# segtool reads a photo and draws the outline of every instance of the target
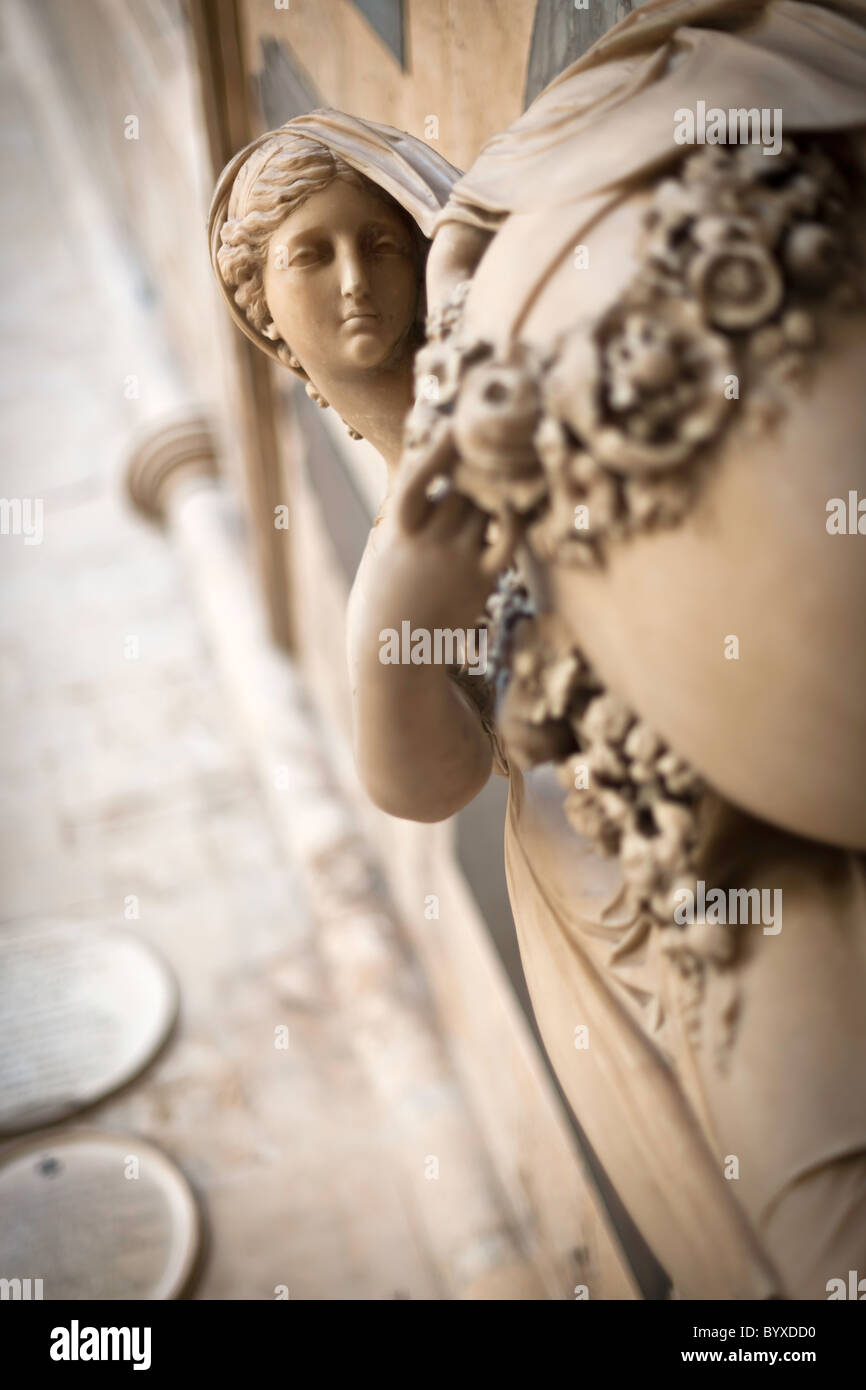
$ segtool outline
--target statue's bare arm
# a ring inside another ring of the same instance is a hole
[[[350,601],[348,640],[356,764],[366,792],[381,809],[399,818],[425,822],[442,821],[470,802],[486,784],[492,767],[491,746],[475,707],[454,683],[444,665],[383,664],[383,632],[409,622],[410,630],[470,628],[483,608],[492,583],[478,568],[485,518],[461,498],[454,496],[433,505],[425,525],[411,538],[399,530],[390,498],[365,552]]]
[[[487,519],[464,498],[453,496],[432,505],[410,536],[397,521],[401,500],[412,479],[397,477],[395,491],[389,495],[362,561],[350,601],[348,637],[356,766],[369,797],[383,810],[400,818],[424,822],[441,822],[470,802],[486,784],[492,768],[492,747],[475,705],[451,678],[446,666],[382,663],[382,634],[390,629],[399,633],[407,620],[411,631],[472,628],[493,585],[479,565]],[[491,236],[456,220],[440,226],[429,253],[426,270],[428,310],[444,305],[460,282],[470,279]]]

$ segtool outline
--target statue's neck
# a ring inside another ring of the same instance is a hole
[[[322,382],[320,388],[332,407],[347,425],[356,430],[383,456],[390,480],[394,476],[402,452],[404,424],[413,399],[412,358],[406,358],[399,365],[346,378],[334,378],[328,382]]]

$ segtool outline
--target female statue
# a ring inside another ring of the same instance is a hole
[[[299,118],[240,154],[222,175],[211,217],[211,257],[236,322],[381,450],[389,486],[353,588],[348,622],[357,761],[366,789],[382,808],[409,819],[439,821],[469,802],[495,767],[510,778],[505,863],[524,968],[543,1038],[568,1098],[636,1222],[685,1297],[826,1297],[830,1281],[866,1264],[866,1101],[859,1080],[864,1054],[864,849],[862,647],[838,675],[845,631],[859,616],[856,557],[817,545],[810,531],[819,456],[821,495],[844,495],[857,480],[857,384],[866,356],[858,302],[856,212],[863,187],[858,138],[866,121],[866,57],[861,0],[818,6],[782,0],[650,0],[555,81],[452,191],[458,173],[411,138],[330,112]],[[382,629],[471,627],[502,568],[514,562],[530,595],[521,606],[491,600],[491,628],[508,683],[495,729],[491,686],[429,665],[382,665]],[[702,100],[708,107],[781,109],[785,135],[776,166],[760,149],[683,147],[674,140],[675,114]],[[785,915],[731,928],[715,909],[677,920],[672,902],[701,884],[727,894],[780,889]],[[331,155],[326,172],[296,183],[290,142],[300,135]],[[435,230],[428,268],[428,345],[421,348],[423,251]],[[417,397],[400,447],[415,354]],[[826,768],[803,774],[812,747],[826,750]],[[808,642],[790,638],[792,615],[808,619]],[[726,661],[731,636],[743,654]]]
[[[388,489],[352,590],[348,629],[357,761],[367,789],[382,807],[396,815],[431,821],[444,818],[472,798],[490,776],[491,746],[477,716],[489,693],[456,666],[382,665],[379,634],[410,620],[413,629],[467,629],[483,606],[492,583],[478,564],[485,521],[465,499],[447,499],[420,535],[408,543],[395,523],[390,504],[406,414],[411,403],[414,353],[423,340],[425,260],[433,225],[460,173],[417,138],[334,111],[317,111],[260,137],[233,159],[220,176],[209,216],[210,255],[223,295],[238,326],[269,355],[306,381],[311,398],[336,409],[354,434],[365,436],[380,452],[388,469]]]

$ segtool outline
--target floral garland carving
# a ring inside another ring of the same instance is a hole
[[[494,519],[494,541],[484,561],[492,573],[505,567],[524,538],[540,561],[596,566],[603,563],[606,544],[641,531],[676,524],[691,507],[700,481],[699,459],[743,410],[747,428],[760,431],[778,419],[792,386],[803,379],[820,338],[815,310],[823,302],[842,308],[863,304],[862,275],[849,235],[853,195],[841,140],[831,158],[819,141],[786,142],[771,160],[759,146],[707,146],[696,151],[656,187],[644,219],[638,273],[617,304],[592,323],[578,323],[546,355],[518,342],[497,353],[485,340],[468,341],[461,325],[469,281],[428,322],[428,344],[416,357],[417,400],[407,426],[406,451],[427,476],[434,468]]]
[[[705,993],[711,971],[725,976],[726,1004],[711,1031],[716,1064],[725,1067],[733,1041],[739,997],[735,973],[729,970],[736,956],[737,934],[730,927],[698,921],[680,926],[673,917],[677,890],[695,887],[701,811],[709,789],[689,765],[604,684],[583,653],[575,646],[555,613],[535,613],[525,590],[510,575],[490,604],[496,656],[492,678],[500,686],[503,671],[511,673],[496,719],[510,758],[525,767],[552,761],[565,792],[564,811],[573,828],[602,854],[619,858],[635,932],[661,931],[661,948],[674,964],[682,1015],[693,1046],[701,1047],[705,1039]]]
[[[498,719],[511,755],[524,767],[550,761],[557,763],[557,778],[566,790],[564,810],[573,828],[605,854],[619,856],[632,905],[666,927],[673,922],[671,891],[682,880],[694,882],[693,857],[697,842],[696,808],[706,788],[697,774],[615,695],[607,690],[583,653],[571,644],[556,614],[546,612],[516,625],[510,651],[511,678]]]

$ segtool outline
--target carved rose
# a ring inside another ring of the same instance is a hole
[[[651,304],[622,304],[605,314],[590,336],[579,328],[568,337],[547,383],[548,408],[566,423],[597,461],[627,473],[655,472],[681,463],[719,430],[726,411],[725,379],[734,369],[726,340],[708,330],[695,306],[681,300],[663,299]]]

